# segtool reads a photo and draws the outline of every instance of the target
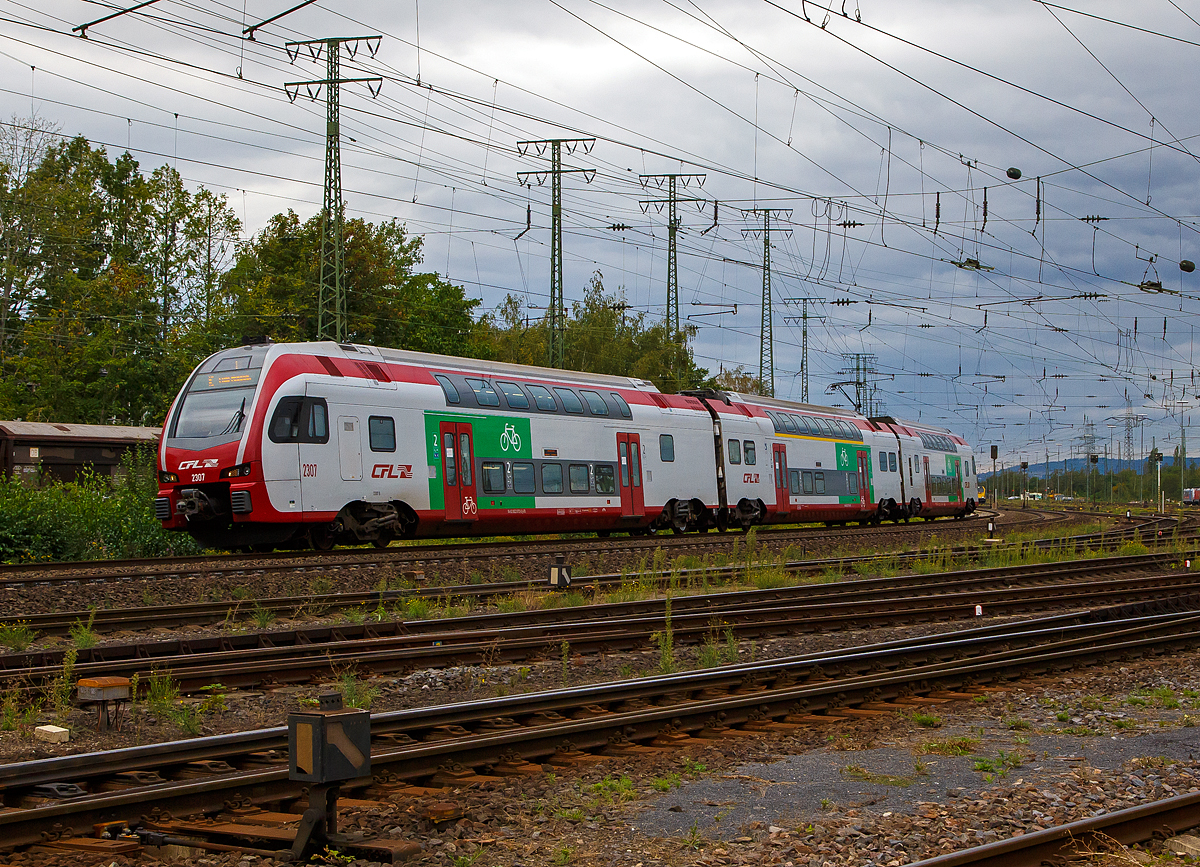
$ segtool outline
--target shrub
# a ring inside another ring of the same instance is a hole
[[[0,479],[0,562],[106,559],[170,556],[198,553],[203,549],[187,534],[164,531],[153,513],[157,486],[153,450],[143,449],[129,452],[122,461],[123,475],[114,481],[84,472],[76,482],[64,483],[50,480],[36,489],[19,481]]]

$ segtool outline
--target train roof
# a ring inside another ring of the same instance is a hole
[[[282,354],[307,354],[332,356],[350,359],[375,359],[420,367],[493,377],[506,376],[520,379],[549,380],[584,386],[620,388],[652,393],[660,393],[653,383],[637,378],[539,367],[535,366],[387,348],[381,348],[358,344],[339,344],[329,341],[318,342],[278,344],[271,348]]]
[[[865,417],[853,411],[840,408],[790,401],[763,396],[711,389],[691,390],[682,393],[692,396],[715,399],[730,405],[737,403],[760,408],[792,412],[803,412],[840,417],[852,420],[865,421]]]
[[[10,439],[49,441],[140,443],[152,444],[157,442],[161,431],[156,427],[80,424],[65,424],[42,422],[0,421],[0,436]]]

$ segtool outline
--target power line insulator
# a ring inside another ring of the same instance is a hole
[[[631,226],[625,224],[619,223],[608,225],[607,229],[614,231],[623,231],[627,230],[631,228]]]
[[[852,228],[861,227],[865,225],[864,223],[857,221],[851,220],[847,220],[839,223],[839,227],[846,228]]]

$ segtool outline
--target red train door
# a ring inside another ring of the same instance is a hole
[[[923,456],[923,464],[925,488],[925,504],[931,504],[933,500],[932,491],[932,486],[929,465],[929,456]]]
[[[957,458],[954,461],[955,482],[957,493],[957,502],[961,503],[965,502],[962,473],[961,468],[961,460]]]
[[[775,443],[772,448],[773,452],[774,482],[775,486],[777,509],[782,513],[789,512],[788,471],[786,457],[786,444]]]
[[[620,493],[623,517],[639,517],[644,515],[644,493],[642,487],[642,478],[640,458],[640,439],[639,434],[617,433],[617,444],[620,480]]]
[[[864,506],[867,505],[870,495],[869,484],[870,461],[868,452],[860,451],[857,454],[859,483],[860,505]]]
[[[477,516],[476,490],[473,468],[473,452],[472,429],[471,423],[440,422],[440,442],[445,505],[445,520],[450,521],[474,521]]]

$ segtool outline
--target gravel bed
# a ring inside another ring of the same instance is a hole
[[[297,572],[256,572],[256,567],[277,561],[246,561],[242,572],[203,576],[200,565],[191,577],[147,577],[134,573],[119,581],[40,584],[0,582],[0,594],[7,617],[58,611],[85,611],[91,608],[110,609],[214,601],[252,607],[254,599],[406,586],[403,573],[416,569],[423,572],[428,586],[505,581],[544,581],[552,553],[525,557],[519,544],[514,543],[512,556],[498,551],[490,563],[455,561],[414,566],[412,562],[346,565],[332,564],[327,567],[307,563]],[[777,557],[790,547],[797,557],[818,558],[840,554],[864,543],[860,537],[842,537],[807,530],[786,534],[769,534],[756,540],[756,549]],[[973,518],[964,522],[946,521],[914,525],[921,530],[919,543],[906,534],[889,540],[887,526],[879,530],[878,549],[908,549],[932,543],[955,544],[984,537],[986,522]],[[562,551],[575,568],[576,575],[613,574],[644,567],[653,560],[653,552],[622,550],[606,553],[592,549],[582,550],[569,539],[563,541]],[[729,553],[744,550],[745,537],[737,532],[720,536],[696,537],[697,546],[704,545],[703,551],[664,549],[666,566],[677,556]],[[1022,516],[1015,512],[1008,520],[1023,525]],[[718,538],[725,542],[724,547],[708,547]],[[1067,524],[1096,519],[1072,517]]]

